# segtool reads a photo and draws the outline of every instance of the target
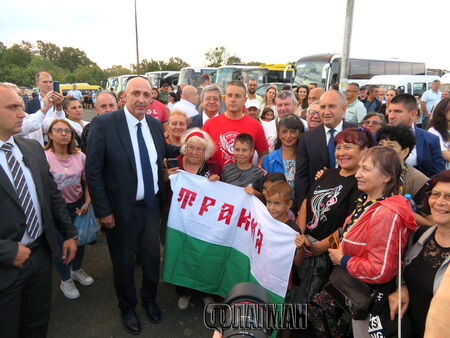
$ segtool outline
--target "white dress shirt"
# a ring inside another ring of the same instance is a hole
[[[202,115],[202,120],[203,126],[206,122],[206,121],[210,119],[211,118],[203,112]],[[216,113],[213,117],[210,117],[212,118],[217,116],[220,114]]]
[[[341,119],[341,121],[334,129],[335,131],[334,136],[335,138],[337,134],[342,131],[343,127],[343,122]],[[326,140],[326,144],[328,147],[328,143],[331,137],[331,135],[329,132],[331,128],[329,128],[324,125]],[[336,164],[335,166],[337,169],[338,164],[336,160]]]
[[[147,121],[145,117],[140,121],[136,118],[130,113],[126,106],[124,106],[125,115],[134,153],[137,175],[137,180],[136,201],[144,200],[145,195],[144,184],[141,163],[137,134],[138,129],[137,124],[140,122],[142,126],[141,127],[142,132],[147,148],[152,169],[154,188],[155,195],[159,191],[158,182],[158,177],[157,152]]]
[[[30,195],[32,201],[37,215],[39,228],[37,233],[37,237],[41,236],[43,232],[41,210],[35,184],[30,170],[26,166],[23,159],[23,155],[16,143],[15,144],[14,140],[12,136],[5,142],[0,140],[0,147],[2,147],[4,143],[9,143],[13,145],[12,150],[13,155],[19,163],[24,175]],[[11,183],[14,190],[15,190],[14,181],[9,167],[7,161],[6,157],[6,153],[2,150],[0,150],[0,165],[8,177]],[[25,231],[20,243],[25,246],[34,240],[28,235],[27,231]]]
[[[265,135],[267,141],[269,146],[269,153],[273,151],[275,149],[275,145],[278,137],[277,130],[277,124],[280,118],[276,118],[276,119],[269,121],[263,121],[261,122]],[[299,118],[302,123],[303,123],[305,130],[305,132],[308,128],[307,123],[304,119],[300,118]]]
[[[413,167],[417,166],[417,152],[416,147],[415,145],[413,149],[412,149],[405,162],[410,166]],[[414,123],[411,127],[411,129],[415,136],[415,130]]]
[[[190,118],[199,114],[194,104],[191,103],[191,102],[184,99],[182,99],[174,105],[172,111],[179,111],[183,112],[188,116],[186,117]]]

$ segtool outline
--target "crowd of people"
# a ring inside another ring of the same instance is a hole
[[[160,243],[164,243],[171,192],[168,178],[180,170],[238,186],[261,200],[273,218],[298,231],[287,301],[308,304],[309,335],[319,337],[369,337],[374,309],[368,309],[366,317],[353,317],[339,307],[325,287],[338,266],[346,274],[367,286],[372,292],[386,295],[385,309],[390,315],[389,321],[409,315],[412,337],[423,337],[429,307],[443,280],[450,257],[450,170],[450,99],[447,92],[440,92],[438,80],[419,100],[411,95],[372,86],[363,87],[351,82],[342,94],[334,89],[324,90],[313,83],[296,88],[268,86],[263,97],[256,95],[257,83],[253,78],[246,83],[231,81],[222,89],[204,76],[201,87],[185,86],[176,91],[164,82],[160,88],[152,88],[146,78],[138,77],[129,80],[124,93],[100,92],[95,96],[94,109],[97,115],[91,122],[83,120],[83,99],[70,92],[65,97],[53,91],[51,74],[44,71],[35,74],[39,96],[25,102],[14,84],[0,83],[0,210],[4,216],[0,221],[0,330],[2,337],[45,337],[50,313],[52,265],[61,277],[60,290],[70,300],[81,296],[76,283],[89,287],[95,279],[83,270],[84,244],[79,246],[75,219],[92,209],[105,233],[113,268],[114,285],[122,320],[127,331],[136,335],[143,331],[135,309],[138,303],[134,277],[136,265],[142,268],[141,304],[153,324],[161,321],[161,312],[156,302],[160,265]],[[178,308],[186,310],[192,296],[200,296],[207,305],[216,296],[178,286]],[[403,279],[397,279],[400,269]]]

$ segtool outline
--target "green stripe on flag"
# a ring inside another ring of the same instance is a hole
[[[212,294],[216,294],[225,297],[234,285],[241,282],[250,282],[259,284],[250,272],[250,263],[249,258],[242,253],[233,248],[210,243],[195,238],[175,229],[168,227],[167,232],[165,251],[163,270],[163,279],[167,282]],[[284,298],[266,289],[266,291],[272,303],[280,304],[284,302]]]

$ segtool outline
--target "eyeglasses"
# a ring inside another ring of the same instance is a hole
[[[321,112],[313,110],[308,110],[307,113],[313,115],[318,114]]]
[[[72,132],[72,130],[68,128],[65,129],[61,128],[53,128],[52,131],[57,134],[63,134],[61,133],[71,134]]]
[[[367,121],[363,121],[362,124],[365,125],[371,125],[369,124],[376,125],[381,125],[381,122],[377,121],[365,120]]]
[[[205,152],[206,149],[201,147],[196,147],[189,145],[188,147],[187,145],[187,150],[191,152],[194,152],[195,151],[199,153]]]
[[[442,195],[446,202],[450,202],[450,193],[444,193],[436,191],[429,191],[425,193],[427,195],[429,199],[436,200],[438,200]]]
[[[204,97],[204,100],[207,101],[219,102],[220,100],[220,98],[218,97]]]

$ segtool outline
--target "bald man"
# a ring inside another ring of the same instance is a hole
[[[179,111],[183,112],[190,118],[191,118],[199,114],[199,113],[196,107],[199,102],[199,97],[198,92],[196,88],[192,86],[185,86],[182,91],[181,100],[174,105],[172,111]]]
[[[151,87],[147,78],[137,77],[128,82],[125,92],[125,105],[122,109],[98,116],[92,121],[88,141],[86,164],[86,177],[95,213],[105,231],[113,267],[114,285],[123,322],[127,331],[132,334],[138,334],[142,332],[140,321],[135,311],[137,300],[134,280],[136,255],[138,252],[142,263],[142,280],[140,296],[144,308],[150,321],[157,324],[161,319],[161,312],[155,301],[159,277],[160,254],[159,239],[159,214],[164,197],[163,174],[163,158],[168,157],[175,157],[179,155],[179,148],[166,143],[161,124],[153,117],[146,114],[151,97]]]
[[[299,208],[308,191],[317,171],[321,170],[325,167],[330,168],[336,168],[336,163],[334,153],[334,137],[345,128],[353,127],[355,126],[342,120],[346,110],[346,101],[342,94],[334,90],[330,90],[320,95],[319,106],[319,115],[322,121],[321,124],[303,134],[299,142],[297,149],[296,172],[295,180],[296,206]],[[320,88],[316,88],[311,91],[312,92]]]
[[[310,105],[314,102],[319,101],[320,98],[325,91],[323,88],[314,88],[310,90],[308,97],[308,105]]]

